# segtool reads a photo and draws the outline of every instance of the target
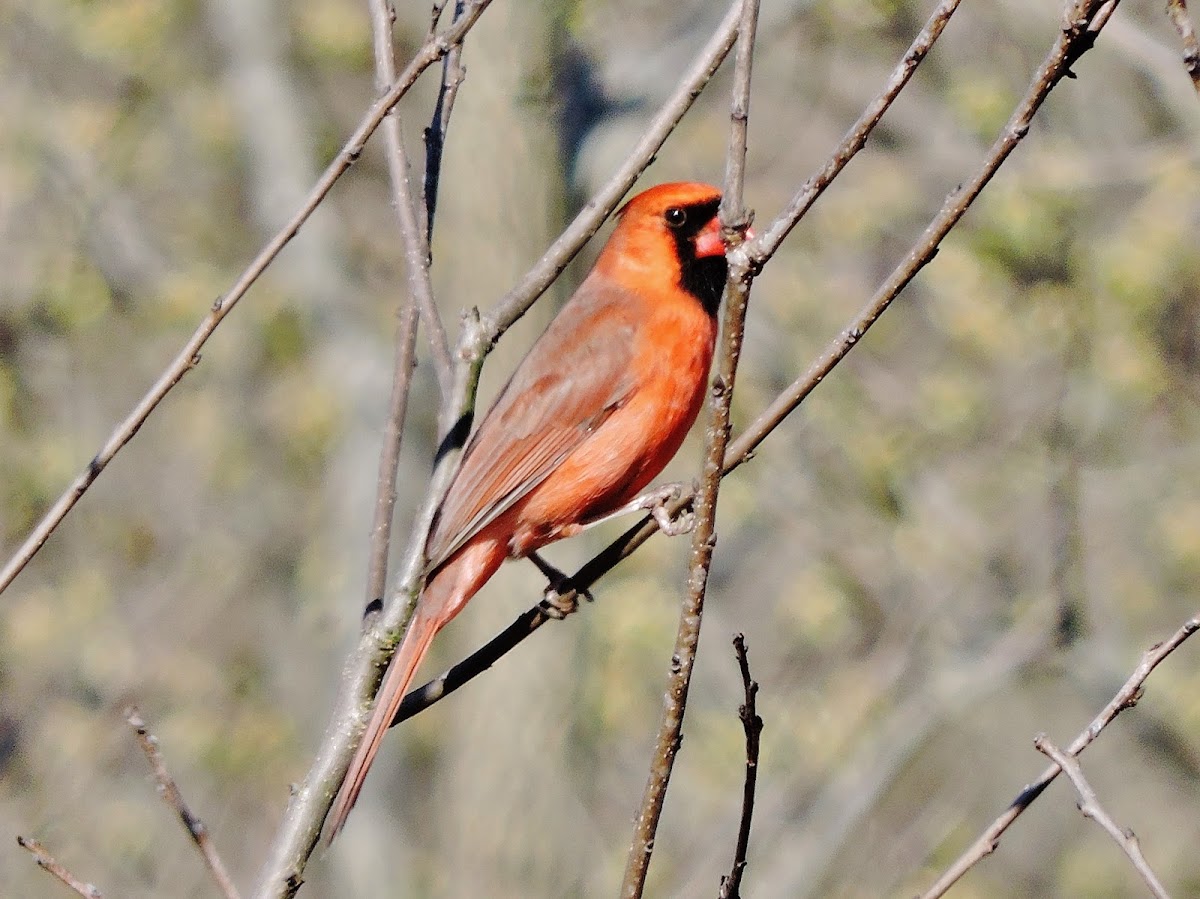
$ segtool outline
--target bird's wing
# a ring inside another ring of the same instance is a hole
[[[636,325],[634,315],[637,305],[625,290],[594,276],[588,278],[530,350],[467,445],[460,468],[440,508],[426,549],[430,571],[438,567],[463,545],[548,477],[594,430],[627,401],[635,386],[630,368]]]

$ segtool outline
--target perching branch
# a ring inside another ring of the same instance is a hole
[[[1094,790],[1086,779],[1079,763],[1072,755],[1065,753],[1051,742],[1044,734],[1039,734],[1034,741],[1034,746],[1053,761],[1068,777],[1076,788],[1080,798],[1078,808],[1084,816],[1091,819],[1101,826],[1119,846],[1157,899],[1170,899],[1169,895],[1147,862],[1141,850],[1139,841],[1132,831],[1119,828],[1100,803]]]
[[[745,699],[738,712],[745,733],[746,743],[746,766],[744,782],[742,810],[733,864],[729,875],[722,877],[718,899],[740,899],[740,885],[747,862],[747,853],[754,806],[761,733],[763,728],[763,721],[756,711],[756,700],[758,685],[751,677],[744,634],[739,633],[732,639],[743,683]]]
[[[42,845],[38,840],[17,835],[17,844],[31,853],[37,865],[52,875],[84,899],[103,899],[103,895],[97,887],[78,878],[52,856]]]
[[[140,746],[150,765],[158,785],[159,792],[163,799],[179,818],[199,851],[213,878],[225,899],[239,899],[239,894],[228,873],[211,839],[207,828],[201,820],[191,812],[173,778],[167,768],[156,739],[150,732],[137,707],[130,706],[125,712],[126,721],[135,732]]]
[[[426,40],[387,92],[370,107],[349,139],[326,169],[295,215],[266,245],[239,277],[227,293],[216,301],[181,350],[124,420],[118,425],[94,457],[47,512],[0,571],[0,592],[4,591],[35,555],[103,470],[138,431],[165,397],[200,360],[200,351],[216,329],[322,202],[337,181],[360,156],[367,140],[379,126],[392,108],[411,88],[421,74],[449,51],[474,25],[491,0],[473,0],[465,15],[441,33]]]
[[[1200,629],[1200,612],[1182,625],[1178,631],[1167,640],[1150,648],[1144,655],[1140,663],[1113,699],[1073,741],[1065,751],[1072,756],[1077,756],[1123,711],[1134,706],[1142,695],[1142,686],[1153,670],[1186,640]],[[1047,768],[1037,780],[1025,786],[1011,804],[945,872],[930,889],[921,895],[920,899],[937,899],[945,894],[969,869],[998,848],[1000,838],[1012,823],[1034,802],[1057,776],[1061,769],[1055,764]]]
[[[746,313],[752,281],[756,273],[743,244],[751,218],[742,202],[752,67],[759,5],[758,0],[744,0],[740,14],[733,81],[730,136],[720,219],[728,243],[724,317],[717,370],[712,383],[705,456],[695,506],[695,524],[692,534],[686,595],[681,605],[677,636],[670,664],[660,726],[650,765],[650,771],[638,813],[621,890],[622,899],[637,899],[642,895],[665,798],[681,740],[682,727],[700,633],[705,598],[714,547],[716,510],[730,430],[731,405],[744,334]]]

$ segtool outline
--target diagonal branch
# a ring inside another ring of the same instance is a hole
[[[681,608],[675,644],[671,660],[659,730],[628,856],[621,892],[622,899],[637,899],[642,895],[666,794],[682,737],[682,729],[700,632],[707,586],[716,539],[715,518],[730,431],[731,405],[744,334],[745,320],[751,286],[756,271],[742,245],[751,219],[742,202],[753,55],[759,7],[758,0],[744,0],[740,13],[730,117],[731,121],[724,189],[720,211],[722,229],[730,243],[727,251],[728,271],[725,289],[725,312],[717,371],[712,384],[706,451],[695,506],[695,525],[692,533],[687,590]]]
[[[125,710],[126,721],[135,732],[140,746],[150,765],[158,785],[158,790],[164,801],[178,816],[201,855],[223,896],[227,899],[239,899],[239,894],[211,839],[206,825],[190,810],[177,784],[167,768],[156,738],[149,730],[138,709],[132,706]]]
[[[103,899],[103,894],[97,887],[90,883],[82,881],[57,860],[40,842],[34,839],[18,835],[16,839],[18,846],[30,852],[38,866],[53,876],[84,899]]]
[[[1100,803],[1094,790],[1086,779],[1079,762],[1073,755],[1065,753],[1050,741],[1045,734],[1039,734],[1034,741],[1034,746],[1054,762],[1068,777],[1076,788],[1080,798],[1078,806],[1082,814],[1098,823],[1119,846],[1157,899],[1170,899],[1169,895],[1147,862],[1141,850],[1139,841],[1132,831],[1120,829]]]
[[[1073,741],[1065,751],[1072,756],[1078,756],[1123,711],[1134,706],[1141,697],[1143,685],[1153,670],[1185,641],[1200,629],[1200,612],[1186,622],[1167,640],[1150,648],[1123,686],[1109,703]],[[939,899],[972,867],[998,848],[1000,838],[1007,829],[1044,791],[1060,772],[1059,766],[1055,764],[1049,767],[1033,782],[1025,786],[1011,804],[943,874],[933,886],[921,895],[920,899]]]
[[[387,92],[370,107],[349,139],[326,169],[296,214],[263,248],[226,294],[218,299],[180,351],[130,413],[115,429],[83,471],[74,479],[0,571],[0,593],[8,586],[36,554],[103,470],[138,431],[164,398],[200,360],[200,351],[216,329],[321,203],[337,181],[359,157],[367,141],[395,105],[410,89],[423,72],[446,54],[474,25],[491,0],[473,0],[465,15],[444,31],[426,40]]]

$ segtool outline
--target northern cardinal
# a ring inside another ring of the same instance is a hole
[[[435,518],[426,549],[428,578],[404,637],[384,677],[370,719],[333,808],[330,841],[339,833],[413,676],[439,630],[457,614],[508,557],[520,557],[627,507],[640,507],[635,498],[675,455],[701,409],[717,331],[716,315],[726,274],[725,246],[717,217],[721,196],[717,188],[696,182],[659,185],[634,197],[618,213],[619,222],[585,280],[529,351],[464,449],[461,465]]]

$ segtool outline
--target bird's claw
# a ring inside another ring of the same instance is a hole
[[[645,494],[640,500],[641,507],[650,512],[661,532],[668,536],[680,536],[691,532],[695,525],[695,515],[689,507],[678,510],[673,517],[668,505],[678,500],[683,495],[683,485],[679,483],[664,484]]]
[[[561,592],[555,586],[551,585],[547,589],[538,608],[546,615],[555,620],[562,620],[577,611],[579,592],[569,588],[565,592]],[[591,602],[592,597],[584,591],[583,595]]]
[[[549,583],[539,607],[544,614],[556,620],[561,620],[578,609],[578,599],[581,595],[589,602],[593,602],[593,597],[588,590],[577,587],[569,577],[545,560],[535,552],[531,552],[527,555],[547,578]]]

